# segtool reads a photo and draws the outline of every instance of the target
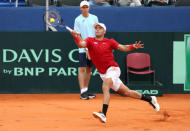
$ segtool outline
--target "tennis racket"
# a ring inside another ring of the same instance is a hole
[[[66,28],[67,30],[71,32],[72,31],[74,31],[72,29],[65,24],[63,18],[62,20],[60,13],[56,10],[51,10],[53,9],[49,10],[45,13],[44,18],[45,23],[49,25],[47,26],[50,26],[57,27],[57,26],[62,28]]]

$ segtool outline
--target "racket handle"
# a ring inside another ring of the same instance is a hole
[[[65,28],[69,31],[72,32],[73,31],[70,27],[66,26]]]

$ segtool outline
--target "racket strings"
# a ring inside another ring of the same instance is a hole
[[[47,14],[45,15],[47,18],[48,19],[44,18],[44,19],[47,24],[51,26],[55,27],[59,25],[64,21],[62,20],[60,15],[59,12],[58,12],[54,10],[49,10]],[[49,21],[52,19],[54,19],[54,22]]]

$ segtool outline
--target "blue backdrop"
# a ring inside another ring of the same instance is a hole
[[[91,13],[97,15],[100,21],[106,24],[109,32],[143,32],[148,31],[165,32],[169,31],[176,32],[183,32],[190,31],[190,7],[150,7],[152,8],[146,7],[137,7],[133,8],[129,7],[97,7],[95,8],[91,8]],[[43,21],[43,16],[46,8],[38,7],[32,7],[10,8],[2,7],[0,10],[0,31],[45,31],[45,25]],[[74,19],[80,14],[79,7],[59,7],[55,9],[60,11],[63,18],[66,24],[73,28]]]

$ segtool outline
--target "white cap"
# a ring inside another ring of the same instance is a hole
[[[94,26],[94,28],[98,25],[102,27],[102,29],[103,27],[106,32],[106,28],[105,24],[101,23],[95,23]]]
[[[89,6],[89,5],[88,1],[84,1],[86,0],[82,1],[80,4],[80,7],[83,7],[85,5]]]

